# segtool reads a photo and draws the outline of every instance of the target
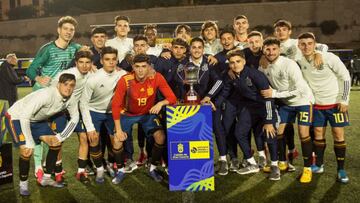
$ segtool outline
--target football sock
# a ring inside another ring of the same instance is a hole
[[[122,147],[118,149],[113,148],[113,152],[117,167],[119,169],[123,168],[124,164],[125,157],[124,148]]]
[[[113,151],[112,152],[111,148],[108,148],[108,162],[113,163],[115,162]]]
[[[252,165],[256,165],[257,164],[254,158],[255,157],[252,157],[246,160]]]
[[[149,171],[151,172],[152,171],[156,169],[156,165],[151,164],[150,167]]]
[[[291,150],[295,149],[294,137],[295,133],[294,131],[294,127],[292,123],[288,124],[286,124],[284,132],[285,137],[287,146],[288,146],[288,149]]]
[[[101,166],[102,166],[103,162],[102,164],[102,158],[103,158],[100,144],[95,145],[97,146],[89,146],[89,149],[90,155],[94,163],[97,168]]]
[[[313,143],[314,143],[315,149],[314,149],[316,157],[316,164],[317,166],[321,166],[323,163],[324,153],[326,146],[326,140],[324,139],[319,139],[321,140],[315,139]]]
[[[266,157],[265,152],[263,149],[262,151],[260,151],[258,152],[259,156]]]
[[[284,134],[278,134],[277,137],[278,144],[277,147],[278,145],[279,161],[286,161],[286,157],[285,153],[286,145],[284,137]]]
[[[50,145],[49,150],[46,159],[46,171],[44,171],[48,174],[50,174],[54,172],[57,158],[59,152],[61,148],[61,146],[51,147]]]
[[[79,169],[77,170],[83,169],[84,171],[87,164],[87,160],[83,160],[79,158],[78,159],[78,165]]]
[[[90,166],[88,167],[93,168],[93,162],[91,160],[90,152],[88,152],[87,159],[87,166]],[[90,147],[90,146],[89,145],[89,147]]]
[[[311,166],[312,156],[312,145],[311,138],[309,135],[308,137],[302,138],[300,138],[301,142],[302,154],[304,161],[304,167],[309,167]]]
[[[28,179],[28,175],[30,167],[30,157],[28,157],[20,156],[19,161],[19,173],[20,181],[26,181]]]
[[[271,166],[278,166],[278,161],[271,161]]]
[[[345,157],[346,151],[346,146],[345,141],[334,141],[334,149],[337,161],[337,166],[338,164],[337,170],[345,169],[344,168]]]
[[[34,160],[35,168],[37,169],[41,168],[42,170],[42,159],[43,151],[43,147],[42,142],[41,144],[35,145],[34,150]]]
[[[152,150],[152,157],[151,164],[157,165],[160,161],[162,156],[162,152],[165,147],[165,145],[164,144],[160,145],[156,143],[155,143]]]
[[[221,161],[225,161],[226,162],[227,161],[226,156],[220,156],[219,159]]]
[[[58,160],[56,163],[55,168],[55,173],[61,173],[63,169],[62,166],[62,160]]]

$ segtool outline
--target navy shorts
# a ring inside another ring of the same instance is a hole
[[[60,113],[55,115],[50,118],[51,125],[51,129],[58,133],[61,133],[65,128],[68,122],[69,118],[66,114],[62,113]],[[74,130],[74,132],[80,133],[85,132],[86,132],[86,130],[82,120],[81,114],[80,113],[80,118],[78,123]]]
[[[26,147],[31,148],[35,147],[28,144],[30,144],[29,140],[28,142],[27,142],[23,133],[19,120],[12,120],[10,115],[8,114],[7,113],[5,120],[6,127],[12,137],[15,146],[18,147],[22,145],[26,145]],[[40,136],[56,135],[56,134],[50,127],[48,121],[44,121],[40,122],[31,122],[30,125],[30,130],[34,141],[36,145],[41,143]]]
[[[328,122],[330,123],[331,127],[344,127],[349,125],[349,117],[348,112],[344,113],[340,112],[339,111],[337,107],[335,107],[333,108],[324,110],[314,109],[314,117],[313,126],[316,127],[326,127]]]
[[[109,135],[113,135],[114,134],[114,130],[115,126],[113,118],[111,113],[102,113],[91,111],[90,112],[90,113],[93,125],[94,125],[96,132],[100,132],[101,125],[104,124],[107,131]]]
[[[131,135],[132,127],[135,123],[140,123],[145,133],[145,136],[149,136],[154,132],[157,130],[162,129],[162,126],[160,121],[157,115],[151,114],[145,114],[147,115],[133,116],[121,115],[120,119],[121,125],[122,130],[128,134],[129,135]]]
[[[283,123],[295,123],[297,117],[298,125],[308,126],[311,126],[312,122],[312,113],[313,109],[312,105],[294,106],[289,106],[283,105],[285,106],[280,106],[279,111],[280,121],[281,125]]]

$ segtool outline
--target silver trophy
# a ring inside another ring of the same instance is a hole
[[[187,64],[184,68],[184,75],[185,73],[184,83],[189,85],[190,86],[190,90],[186,93],[185,99],[185,103],[190,104],[199,104],[200,100],[199,96],[198,95],[194,89],[194,84],[198,84],[199,82],[199,75],[200,67],[196,66],[192,64]]]

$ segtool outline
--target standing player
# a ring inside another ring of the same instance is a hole
[[[163,76],[170,85],[173,90],[174,90],[174,85],[170,83],[172,80],[176,70],[179,64],[181,64],[185,65],[186,61],[187,60],[183,60],[186,58],[188,45],[186,41],[180,38],[175,38],[171,43],[171,57],[168,59],[161,57],[159,57],[156,64],[155,65],[155,70],[163,75]]]
[[[311,182],[312,174],[310,166],[311,166],[312,143],[309,134],[309,130],[312,119],[312,104],[314,100],[311,90],[302,76],[301,71],[296,62],[280,55],[280,41],[275,38],[269,38],[264,41],[263,52],[269,64],[267,67],[260,67],[260,69],[267,77],[271,85],[270,89],[261,91],[262,96],[266,98],[277,98],[284,104],[279,107],[279,112],[281,121],[278,130],[278,147],[280,152],[279,162],[280,160],[279,166],[284,166],[285,170],[288,166],[288,163],[286,162],[285,151],[284,130],[287,123],[294,123],[297,117],[298,123],[298,127],[302,150],[302,153],[304,161],[304,167],[300,182],[305,183]]]
[[[133,54],[129,55],[120,62],[119,67],[129,72],[133,71],[132,70],[132,60],[135,55],[142,54],[147,54],[147,52],[149,49],[148,39],[144,36],[138,35],[133,38]],[[150,58],[152,68],[153,66],[154,68],[154,64],[156,64],[157,58],[156,56],[148,54]]]
[[[286,20],[278,20],[274,25],[274,34],[277,39],[281,41],[280,48],[281,54],[291,59],[295,60],[299,60],[301,57],[301,52],[298,47],[298,41],[299,40],[290,38],[292,33],[292,26],[290,22]],[[318,43],[316,47],[318,51],[326,52],[328,50],[328,46],[327,45]],[[320,59],[317,59],[317,63],[320,63]]]
[[[90,155],[97,169],[96,178],[97,183],[104,183],[104,169],[102,161],[103,157],[100,145],[99,138],[100,126],[104,124],[107,130],[107,135],[113,135],[114,125],[111,115],[111,110],[110,105],[115,86],[120,77],[126,74],[126,71],[122,70],[118,71],[116,69],[118,51],[111,47],[105,47],[102,49],[101,62],[104,66],[87,80],[80,101],[80,109],[86,129],[89,142],[89,149]]]
[[[234,112],[236,112],[236,107],[232,103],[225,100],[224,102],[220,103],[216,101],[218,109],[224,112],[215,112],[214,119],[216,122],[223,123],[223,126],[219,125],[219,131],[224,131],[223,136],[216,136],[216,141],[219,152],[219,160],[216,165],[216,170],[219,175],[227,175],[229,169],[227,160],[226,155],[229,154],[230,158],[230,171],[235,172],[239,169],[239,161],[237,155],[237,143],[233,133],[230,133],[232,127],[236,116]],[[220,78],[224,79],[229,69],[229,62],[226,55],[228,52],[236,48],[235,45],[235,34],[233,29],[228,28],[224,28],[220,35],[220,40],[223,47],[223,50],[214,56],[218,62],[214,68]],[[218,121],[222,119],[222,122]]]
[[[93,54],[92,64],[96,66],[97,70],[98,69],[102,68],[101,59],[101,54],[102,50],[105,46],[108,36],[106,30],[102,27],[95,27],[97,28],[93,28],[91,32],[91,41],[92,45],[90,48]]]
[[[275,128],[276,118],[275,107],[273,99],[264,99],[261,95],[259,90],[269,89],[269,84],[265,75],[256,69],[245,66],[245,57],[243,52],[239,50],[234,50],[227,53],[231,71],[236,75],[235,79],[231,79],[230,77],[226,77],[225,82],[226,84],[221,94],[221,96],[233,101],[231,103],[236,103],[238,120],[235,125],[234,133],[239,143],[244,154],[244,157],[249,164],[245,167],[238,170],[237,173],[242,174],[247,174],[259,172],[259,167],[254,158],[251,152],[250,136],[249,135],[251,128],[254,132],[254,136],[261,140],[261,144],[262,148],[258,151],[264,151],[265,138],[270,150],[271,160],[271,173],[269,177],[270,180],[280,180],[280,171],[278,167],[277,144]]]
[[[204,41],[200,38],[196,37],[191,40],[190,45],[190,56],[185,59],[185,66],[195,66],[199,68],[198,77],[198,83],[194,85],[194,89],[198,94],[199,99],[201,100],[207,97],[206,100],[208,101],[216,96],[222,87],[222,81],[220,80],[213,67],[208,63],[207,58],[204,54]],[[173,90],[177,98],[185,98],[186,94],[189,90],[189,86],[184,84],[185,74],[184,65],[181,64],[177,67],[172,83],[176,84]]]
[[[259,64],[261,59],[263,56],[262,50],[263,42],[263,36],[261,32],[255,31],[253,31],[249,33],[248,38],[248,43],[249,47],[244,49],[243,49],[245,56],[246,62],[246,66],[257,69],[259,68]]]
[[[233,21],[233,27],[236,33],[235,40],[236,38],[235,45],[241,50],[249,46],[247,42],[249,25],[248,18],[244,15],[239,15],[235,17]]]
[[[108,37],[106,30],[102,27],[95,27],[91,32],[91,39],[92,45],[90,48],[93,54],[92,62],[95,67],[93,67],[93,70],[99,69],[103,67],[102,63],[101,62],[101,54],[102,50],[105,46],[105,43]],[[103,124],[100,128],[100,132],[102,153],[105,154],[105,151],[107,147],[108,157],[107,162],[104,157],[103,160],[103,164],[110,176],[114,176],[114,170],[112,169],[114,161],[114,159],[112,155],[112,146],[110,138],[104,125]],[[93,165],[92,161],[88,158],[88,164],[87,170],[91,175],[94,173],[92,169]]]
[[[116,37],[112,39],[106,41],[105,46],[110,46],[117,49],[118,51],[118,61],[120,62],[124,59],[127,54],[131,53],[131,51],[133,47],[133,40],[130,38],[128,38],[128,34],[130,31],[130,27],[129,25],[130,21],[129,17],[125,16],[116,16],[115,19],[115,27]]]
[[[156,24],[149,24],[145,26],[144,27],[144,35],[147,39],[149,46],[149,48],[146,53],[149,55],[153,55],[157,57],[159,57],[163,49],[162,45],[156,43],[157,35],[157,31]]]
[[[26,73],[29,78],[36,81],[35,85],[33,87],[34,91],[39,89],[45,87],[49,86],[52,78],[56,76],[59,72],[65,69],[74,57],[75,53],[80,47],[80,45],[75,43],[71,42],[75,33],[75,29],[77,25],[77,21],[73,17],[69,16],[64,16],[66,17],[61,17],[58,21],[58,28],[57,26],[58,37],[55,41],[51,41],[40,48],[33,61],[27,70]],[[35,175],[40,181],[43,173],[42,164],[43,145],[36,145],[34,151]],[[59,160],[58,164],[61,165],[61,161]],[[40,72],[40,75],[37,74]],[[48,145],[44,145],[45,147]]]
[[[149,172],[149,174],[155,181],[159,182],[163,179],[156,171],[156,166],[159,162],[161,158],[163,149],[165,148],[165,135],[157,115],[163,106],[176,103],[176,98],[163,76],[159,73],[152,70],[150,66],[150,58],[144,54],[135,55],[133,62],[134,62],[133,68],[134,72],[128,74],[122,77],[119,81],[116,88],[112,103],[112,111],[115,124],[115,130],[113,150],[118,168],[118,172],[116,176],[112,181],[114,184],[118,184],[124,179],[124,170],[123,165],[124,161],[123,150],[123,143],[131,133],[132,126],[136,123],[141,123],[147,136],[153,135],[155,143],[152,149],[152,160]],[[159,89],[166,99],[159,101],[155,105],[156,93]]]
[[[189,43],[192,38],[191,35],[191,27],[185,24],[181,24],[177,26],[175,30],[175,38],[180,38],[184,40],[188,43]]]
[[[301,52],[298,46],[298,39],[291,39],[292,29],[292,25],[290,21],[284,20],[277,20],[273,26],[274,28],[274,34],[277,39],[280,40],[280,54],[296,61],[301,58]],[[288,154],[289,165],[288,171],[294,171],[295,167],[292,164],[292,160],[297,157],[298,153],[295,147],[294,136],[294,129],[293,124],[290,123],[286,125],[284,136],[285,135],[286,142],[288,146],[289,153]],[[316,49],[322,52],[326,52],[328,49],[327,45],[318,43]],[[321,55],[315,53],[315,65],[320,66],[322,62]],[[313,129],[311,126],[310,131],[312,138],[313,136]]]
[[[28,184],[28,175],[30,167],[30,158],[32,154],[34,146],[42,141],[50,147],[46,159],[46,171],[40,183],[43,186],[64,187],[63,183],[58,183],[51,179],[51,175],[55,167],[57,156],[61,148],[61,142],[71,135],[78,121],[79,117],[78,106],[76,100],[71,96],[73,92],[76,83],[74,74],[64,74],[60,76],[57,87],[48,87],[30,94],[16,102],[14,105],[9,108],[6,114],[6,125],[9,132],[12,136],[14,141],[14,144],[20,148],[19,168],[20,182],[20,195],[25,196],[30,195]],[[52,116],[64,110],[64,109],[68,109],[71,119],[65,128],[61,133],[55,134],[48,124],[48,119]]]
[[[204,51],[205,54],[214,56],[218,53],[223,50],[219,37],[219,31],[216,22],[212,21],[205,21],[201,27],[201,36],[204,41],[205,44]]]
[[[81,96],[86,82],[90,74],[89,72],[92,67],[92,60],[93,56],[90,51],[78,51],[75,55],[75,61],[76,67],[71,68],[63,71],[58,74],[52,81],[52,86],[56,86],[58,82],[61,75],[65,73],[71,74],[75,76],[76,80],[76,85],[74,89],[73,96],[78,103]],[[78,133],[79,141],[79,148],[78,167],[78,171],[75,177],[82,182],[86,183],[90,181],[89,180],[85,172],[85,168],[88,162],[88,142],[86,132],[83,123],[81,118],[79,122],[74,131]],[[56,131],[62,131],[65,126],[62,126],[63,123],[66,123],[66,114],[61,114],[62,118],[55,119],[57,121],[61,121],[56,123]],[[55,169],[55,175],[60,172]]]
[[[316,164],[312,166],[312,171],[315,173],[324,173],[323,158],[326,145],[325,136],[326,127],[328,122],[330,123],[334,140],[334,147],[337,163],[337,180],[343,183],[347,183],[349,179],[344,169],[345,154],[346,150],[344,127],[349,125],[348,109],[350,90],[350,75],[346,67],[339,58],[339,57],[331,53],[325,52],[319,52],[315,51],[316,41],[313,33],[304,33],[298,36],[299,42],[299,47],[303,55],[302,59],[298,61],[301,67],[302,72],[310,87],[313,91],[315,97],[314,114],[314,120],[313,124],[315,132],[315,139],[314,141],[316,157]],[[324,63],[318,68],[314,64],[315,52],[321,54]]]
[[[49,42],[40,48],[33,61],[30,65],[26,72],[29,78],[36,81],[34,85],[33,90],[37,90],[41,88],[49,86],[51,79],[57,75],[61,71],[65,69],[74,57],[75,53],[80,47],[80,45],[72,42],[71,41],[75,33],[75,29],[77,25],[77,21],[73,17],[69,16],[66,16],[59,19],[58,24],[57,33],[58,31],[58,38],[54,41]],[[40,75],[37,73],[40,72]]]

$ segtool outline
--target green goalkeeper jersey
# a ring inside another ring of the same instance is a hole
[[[60,48],[56,45],[54,41],[53,41],[46,44],[40,48],[33,61],[27,70],[26,73],[30,79],[35,80],[35,77],[39,75],[42,76],[48,76],[53,79],[59,72],[67,68],[69,63],[71,62],[74,57],[75,53],[81,46],[81,45],[72,42],[64,49]],[[43,88],[43,86],[36,82],[33,87],[33,91]]]

